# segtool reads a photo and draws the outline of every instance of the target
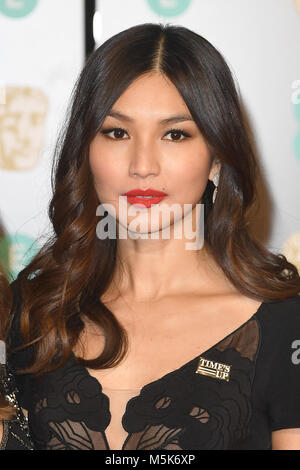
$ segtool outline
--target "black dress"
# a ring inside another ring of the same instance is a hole
[[[142,450],[167,449],[174,450],[221,449],[271,449],[271,432],[285,428],[300,428],[300,296],[296,295],[284,301],[263,302],[251,318],[216,344],[179,368],[144,386],[137,395],[128,401],[122,420],[122,425],[127,434],[122,450]],[[17,377],[21,406],[28,410],[29,428],[36,449],[109,450],[105,431],[111,420],[109,401],[100,384],[85,368],[77,363],[75,355],[71,354],[63,366],[38,378],[27,375]],[[15,368],[29,365],[32,353],[30,348],[11,355],[11,363]],[[17,346],[21,341],[19,333],[19,320],[20,308],[16,307],[11,337],[12,347]]]

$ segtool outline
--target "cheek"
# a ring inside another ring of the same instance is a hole
[[[196,153],[197,157],[195,159],[195,152],[189,155],[185,155],[184,161],[180,162],[180,164],[172,168],[174,177],[173,181],[176,182],[175,186],[186,196],[184,197],[193,199],[201,196],[206,187],[210,169],[210,159],[208,154],[204,153]],[[171,176],[169,172],[169,178]]]
[[[92,145],[91,144],[89,152],[89,159],[90,167],[96,186],[101,185],[102,188],[107,187],[113,187],[114,183],[117,183],[119,179],[120,167],[113,162],[111,158],[107,158],[102,153],[101,156],[97,148]]]

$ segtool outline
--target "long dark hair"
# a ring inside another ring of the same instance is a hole
[[[49,208],[49,215],[55,233],[18,277],[17,284],[22,297],[21,330],[24,341],[35,349],[34,362],[26,371],[38,375],[59,366],[67,359],[83,328],[82,313],[104,330],[106,341],[102,354],[94,360],[77,359],[86,367],[98,369],[114,367],[123,359],[128,347],[128,336],[113,314],[99,299],[112,281],[117,259],[117,239],[100,240],[96,235],[96,226],[99,221],[95,211],[99,201],[94,188],[88,160],[89,145],[114,103],[132,82],[141,75],[153,72],[162,73],[176,86],[205,140],[212,156],[221,161],[220,178],[216,203],[212,203],[213,182],[208,181],[202,201],[205,206],[205,242],[211,254],[233,285],[246,296],[268,302],[287,298],[300,292],[300,278],[296,268],[283,255],[270,252],[250,234],[248,212],[256,200],[256,182],[258,167],[241,109],[241,103],[231,72],[222,55],[204,38],[185,27],[148,23],[132,27],[115,35],[99,47],[89,58],[74,88],[65,126],[57,141],[53,177],[53,196]]]

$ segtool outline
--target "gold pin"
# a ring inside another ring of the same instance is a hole
[[[217,362],[201,357],[200,356],[198,366],[196,372],[197,373],[201,374],[227,381],[229,381],[229,377],[230,373],[231,365],[221,363]]]

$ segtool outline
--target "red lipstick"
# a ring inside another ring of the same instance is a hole
[[[163,198],[167,196],[167,194],[161,191],[156,190],[149,188],[147,190],[137,189],[131,190],[121,196],[126,196],[129,203],[138,207],[144,207],[148,208],[160,202]]]

